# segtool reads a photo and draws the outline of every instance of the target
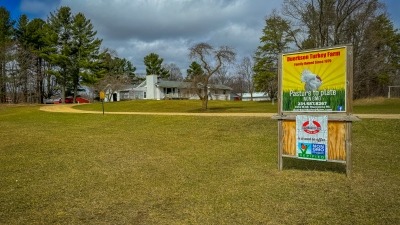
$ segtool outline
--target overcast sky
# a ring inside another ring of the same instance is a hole
[[[111,49],[116,51],[118,56],[126,58],[132,62],[137,68],[137,72],[142,73],[146,70],[142,59],[150,53],[154,52],[164,59],[164,63],[175,63],[185,72],[190,63],[188,56],[188,48],[196,43],[206,42],[216,47],[226,45],[236,49],[239,60],[245,56],[252,56],[258,45],[265,23],[264,18],[274,9],[280,9],[283,0],[0,0],[0,5],[6,7],[11,13],[13,18],[17,19],[21,13],[27,14],[31,19],[36,18],[46,19],[50,12],[54,12],[61,6],[69,6],[74,13],[82,12],[92,23],[98,34],[98,38],[103,39],[102,47]],[[400,0],[385,0],[392,19],[398,28],[400,19]]]

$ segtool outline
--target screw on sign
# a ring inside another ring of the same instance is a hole
[[[307,121],[302,124],[302,128],[304,131],[305,132],[309,134],[316,134],[320,132],[321,128],[321,126],[319,122],[314,120],[310,121]]]

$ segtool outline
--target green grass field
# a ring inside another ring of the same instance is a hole
[[[353,123],[353,173],[350,178],[346,177],[343,165],[318,162],[285,159],[283,172],[277,170],[277,121],[264,118],[119,115],[52,113],[39,111],[39,106],[0,106],[0,224],[396,224],[400,219],[400,153],[400,120],[366,119]],[[386,113],[399,113],[398,102],[384,101],[380,103],[362,102],[354,108],[366,113],[374,111],[373,108],[388,104]],[[242,103],[234,106],[211,105],[211,110],[227,112],[240,111],[260,112],[262,103],[249,103],[249,109]],[[135,102],[142,105],[142,110],[167,110],[174,111],[172,104],[192,104],[176,101]],[[125,102],[105,104],[123,112],[129,104]],[[200,102],[190,107],[180,106],[190,111],[200,108]],[[78,107],[99,107],[95,104]]]

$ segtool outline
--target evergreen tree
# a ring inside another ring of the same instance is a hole
[[[52,71],[57,78],[62,87],[62,97],[64,102],[66,90],[71,89],[74,94],[74,101],[75,101],[78,87],[82,80],[91,81],[95,75],[94,71],[98,62],[99,49],[102,41],[96,38],[95,39],[96,34],[90,21],[86,19],[84,15],[80,13],[73,15],[69,7],[62,7],[54,13],[51,13],[48,22],[50,30],[46,41],[53,47],[46,50],[47,57],[52,64],[56,66],[55,70]]]
[[[14,32],[14,31],[13,27],[15,22],[11,19],[9,11],[4,7],[0,7],[0,103],[2,103],[6,102],[6,80],[7,76],[6,65],[9,60],[8,58],[7,60],[7,55],[9,51],[9,49],[12,44],[12,40]]]
[[[117,90],[121,88],[126,85],[132,84],[136,78],[135,73],[136,67],[134,67],[132,63],[126,59],[113,56],[109,50],[105,50],[100,56],[99,65],[97,72],[98,78],[94,84],[95,89],[99,90],[106,91],[108,99],[112,99],[112,94]]]
[[[22,90],[23,94],[24,101],[28,103],[28,81],[29,73],[32,69],[33,62],[30,60],[32,55],[29,49],[29,43],[30,43],[28,31],[28,27],[29,21],[26,15],[21,15],[17,23],[17,26],[15,32],[15,36],[18,43],[18,47],[16,53],[16,60],[18,63],[18,68],[19,68],[17,73],[20,81],[19,86],[14,88]],[[16,96],[13,96],[14,102],[16,102]]]
[[[190,65],[188,69],[187,70],[187,75],[185,79],[185,81],[192,81],[195,77],[200,76],[204,76],[204,72],[201,66],[201,65],[194,61],[190,64]]]
[[[259,39],[262,45],[258,47],[254,57],[255,61],[254,68],[254,80],[255,86],[257,91],[262,91],[268,93],[271,99],[275,98],[277,94],[278,86],[277,77],[278,57],[280,53],[286,51],[289,47],[289,45],[292,41],[290,34],[290,23],[279,16],[274,12],[265,20],[266,24],[263,30],[263,36]]]
[[[44,75],[44,60],[42,56],[42,49],[45,48],[46,44],[44,40],[45,33],[43,29],[45,24],[44,20],[36,19],[29,21],[26,15],[22,15],[18,21],[16,31],[16,39],[18,43],[18,48],[17,50],[18,54],[17,59],[19,63],[19,70],[21,77],[23,80],[23,93],[25,101],[28,102],[28,91],[32,93],[33,89],[28,87],[28,80],[34,81],[35,89],[35,101],[39,103],[43,103],[43,98],[50,96],[45,96],[44,91],[43,83]]]
[[[98,61],[99,49],[102,41],[96,38],[95,37],[97,32],[93,30],[93,26],[90,21],[86,19],[82,13],[79,13],[73,17],[72,32],[72,42],[70,47],[70,51],[71,69],[70,73],[72,82],[72,86],[74,95],[74,102],[77,95],[77,90],[81,80],[82,80],[82,77],[89,76],[93,73],[92,69]]]
[[[56,67],[50,72],[57,77],[58,82],[61,86],[61,93],[62,101],[65,102],[65,99],[67,86],[71,86],[72,82],[71,74],[73,69],[72,64],[71,58],[70,58],[72,51],[71,47],[73,42],[72,37],[72,28],[73,20],[71,11],[69,7],[61,7],[54,13],[50,13],[48,20],[49,27],[48,32],[47,43],[50,47],[46,52],[47,56],[45,57]]]
[[[154,53],[150,53],[150,54],[144,57],[144,63],[146,67],[146,74],[149,75],[158,75],[162,77],[160,78],[168,78],[169,76],[169,72],[162,66],[163,60],[164,59],[160,58],[158,54]]]

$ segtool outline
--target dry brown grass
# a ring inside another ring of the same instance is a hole
[[[369,98],[357,99],[353,101],[353,103],[355,106],[364,105],[370,105],[383,104],[387,99],[388,98],[380,97],[376,97],[372,98]]]
[[[400,183],[398,147],[400,143],[400,120],[363,120],[353,125],[353,176],[350,180],[345,175],[340,164],[285,159],[283,172],[277,170],[277,121],[265,118],[126,115],[113,115],[39,112],[39,107],[9,107],[0,112],[0,224],[7,224],[319,224],[396,224],[400,219],[400,197],[398,193]]]

